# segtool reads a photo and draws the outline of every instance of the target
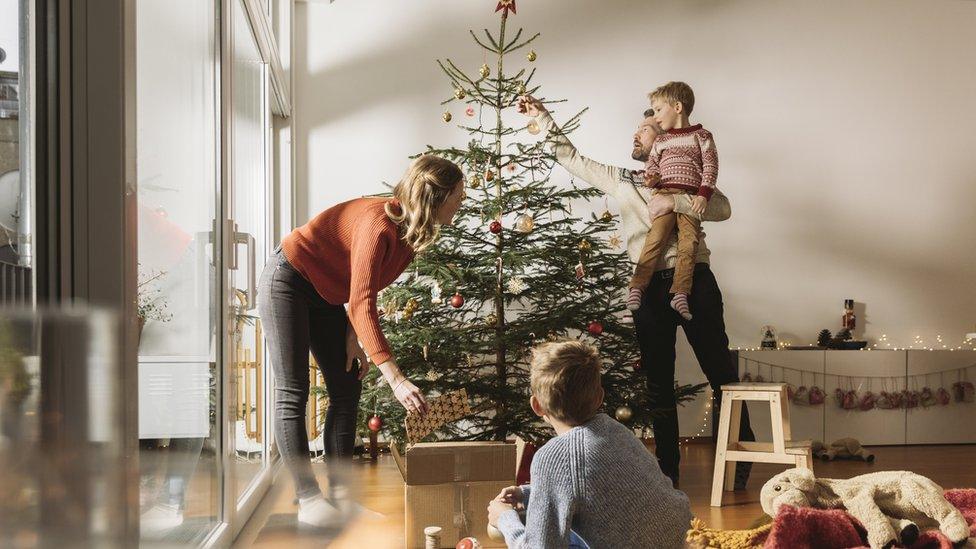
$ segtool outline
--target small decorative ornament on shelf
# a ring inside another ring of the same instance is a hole
[[[777,347],[776,332],[774,327],[770,325],[765,325],[762,329],[762,334],[761,349],[776,349]]]

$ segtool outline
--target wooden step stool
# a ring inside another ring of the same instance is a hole
[[[718,507],[722,505],[723,490],[732,491],[734,487],[735,463],[740,462],[784,463],[812,470],[812,454],[810,441],[791,441],[789,402],[786,383],[733,383],[722,386],[722,401],[717,438],[711,506]],[[739,442],[739,431],[743,401],[764,401],[770,404],[773,443]]]

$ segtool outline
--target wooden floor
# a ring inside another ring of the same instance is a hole
[[[397,469],[389,456],[381,456],[378,463],[360,463],[355,466],[353,474],[358,481],[359,493],[355,496],[361,504],[386,516],[378,520],[358,520],[340,532],[310,532],[297,527],[294,518],[297,508],[293,503],[293,486],[284,470],[237,540],[234,547],[283,547],[296,548],[329,546],[334,548],[401,547],[403,543],[403,484]],[[831,462],[815,461],[815,471],[818,476],[832,478],[847,478],[864,473],[888,470],[910,470],[931,478],[945,488],[976,487],[976,445],[956,445],[952,446],[912,446],[871,448],[878,457],[873,464],[841,461]],[[723,508],[709,507],[714,449],[708,443],[693,443],[682,447],[681,489],[691,498],[693,513],[713,528],[736,529],[747,528],[763,515],[758,498],[764,482],[786,466],[756,464],[746,491],[726,494]],[[324,464],[314,464],[319,478],[324,478]]]

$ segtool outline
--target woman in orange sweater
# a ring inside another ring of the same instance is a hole
[[[259,289],[258,306],[268,344],[276,382],[275,434],[281,454],[294,478],[300,506],[298,521],[316,526],[334,526],[343,518],[335,487],[342,482],[333,473],[338,463],[330,463],[330,499],[325,498],[311,470],[305,424],[309,390],[308,357],[310,349],[323,375],[329,397],[323,435],[326,454],[331,458],[349,458],[353,453],[361,381],[370,361],[377,365],[398,401],[410,412],[426,413],[427,405],[422,392],[402,374],[380,329],[376,294],[397,279],[417,254],[436,240],[440,226],[450,224],[465,196],[463,172],[452,162],[429,154],[415,159],[393,192],[394,198],[359,198],[329,208],[286,236],[265,267]]]

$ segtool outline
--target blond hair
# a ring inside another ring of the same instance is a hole
[[[692,88],[687,84],[683,82],[672,81],[657,88],[648,94],[649,100],[662,99],[672,104],[681,103],[683,107],[685,115],[691,115],[695,104],[695,97]]]
[[[579,425],[592,418],[602,404],[601,361],[598,351],[593,347],[576,340],[569,340],[543,344],[533,349],[530,370],[530,385],[532,393],[550,416],[573,425]]]
[[[418,156],[410,165],[403,177],[394,188],[393,195],[400,205],[399,210],[390,202],[385,207],[386,215],[400,227],[401,238],[416,252],[421,252],[435,241],[439,234],[438,211],[451,194],[463,180],[463,174],[460,168],[451,161],[429,154]]]

